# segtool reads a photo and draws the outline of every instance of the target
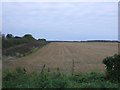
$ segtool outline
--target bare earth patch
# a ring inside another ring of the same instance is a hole
[[[71,72],[72,64],[72,60],[74,60],[75,64],[74,70],[78,73],[83,72],[93,71],[100,72],[104,72],[105,68],[103,64],[102,65],[102,61],[105,57],[113,55],[118,53],[118,43],[106,42],[53,42],[40,49],[36,52],[28,56],[20,58],[16,60],[3,61],[3,70],[8,69],[13,70],[17,67],[23,67],[27,69],[29,71],[40,71],[42,67],[45,63],[46,67],[45,68],[47,71],[48,67],[51,71],[55,72],[59,66],[61,72],[69,73]]]

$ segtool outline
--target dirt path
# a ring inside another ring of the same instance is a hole
[[[17,67],[24,67],[29,71],[40,71],[42,66],[45,64],[46,66],[46,71],[49,67],[51,71],[56,71],[56,67],[57,69],[59,67],[61,72],[67,72],[65,73],[71,72],[72,60],[76,61],[75,62],[75,72],[81,72],[94,71],[103,72],[104,70],[104,66],[102,63],[103,58],[107,57],[105,56],[110,56],[116,53],[118,53],[118,44],[116,43],[112,43],[98,42],[53,42],[40,49],[36,52],[30,55],[16,60],[6,61],[3,62],[3,70],[6,69],[12,69],[12,70],[16,68]]]

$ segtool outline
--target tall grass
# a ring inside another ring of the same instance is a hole
[[[120,85],[117,83],[111,82],[107,80],[105,80],[105,75],[103,74],[93,72],[89,73],[81,74],[77,75],[73,74],[75,75],[71,75],[69,74],[70,75],[60,73],[60,71],[57,67],[58,72],[54,73],[50,72],[45,72],[43,68],[42,74],[41,71],[39,72],[25,73],[24,68],[17,68],[19,69],[15,69],[17,70],[13,72],[11,71],[7,71],[3,72],[3,88],[119,88],[120,90]],[[43,66],[44,68],[46,67],[44,66]]]
[[[73,59],[72,62],[72,73],[71,71],[72,75],[74,75],[74,70],[75,64]]]

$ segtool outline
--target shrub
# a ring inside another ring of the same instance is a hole
[[[103,62],[106,66],[106,77],[107,79],[120,82],[120,55],[115,54],[114,56],[111,56],[104,59]]]

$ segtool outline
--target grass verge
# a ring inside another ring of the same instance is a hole
[[[120,84],[115,82],[110,82],[110,81],[105,79],[105,75],[103,74],[93,72],[89,73],[82,74],[76,75],[70,75],[58,73],[46,72],[38,72],[26,73],[26,71],[21,69],[15,69],[17,70],[13,72],[11,71],[7,71],[3,72],[3,84],[2,82],[3,88],[119,88],[120,90]]]

